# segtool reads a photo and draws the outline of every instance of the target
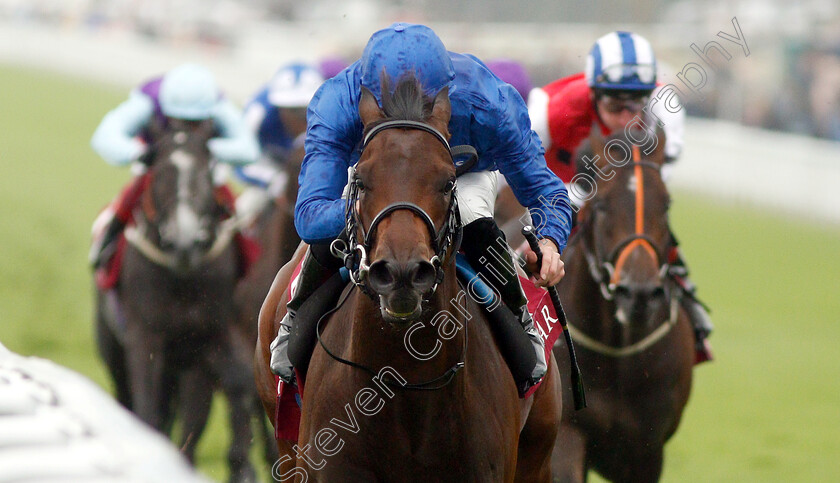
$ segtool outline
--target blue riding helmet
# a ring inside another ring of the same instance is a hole
[[[585,76],[589,86],[593,89],[605,90],[650,91],[656,87],[656,59],[650,43],[642,37],[636,34],[620,31],[616,31],[599,38],[591,49],[586,62]]]
[[[377,98],[381,99],[380,75],[384,69],[394,85],[405,72],[413,71],[423,85],[425,93],[432,96],[446,86],[450,86],[450,95],[454,89],[455,70],[449,55],[441,40],[430,28],[422,25],[403,23],[396,23],[373,34],[366,46],[360,59],[361,69],[361,85],[369,89]]]
[[[268,87],[268,100],[274,106],[286,108],[306,107],[315,93],[324,81],[323,77],[317,69],[304,63],[294,62],[281,67],[272,78]]]
[[[221,96],[214,76],[209,70],[202,66],[195,64],[184,64],[169,71],[162,79],[159,96],[159,101],[163,114],[169,117],[188,120],[202,120],[210,117],[213,109]]]

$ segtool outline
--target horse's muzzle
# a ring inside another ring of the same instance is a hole
[[[436,275],[436,270],[433,264],[425,260],[414,260],[403,264],[395,261],[379,260],[371,265],[368,274],[369,287],[379,296],[383,318],[393,325],[401,326],[418,319],[422,312],[422,303],[425,295],[430,291],[434,284]]]
[[[666,299],[664,287],[660,284],[620,284],[615,288],[614,299],[616,309],[615,316],[617,321],[622,324],[630,324],[643,326],[651,321],[653,316],[662,306]]]

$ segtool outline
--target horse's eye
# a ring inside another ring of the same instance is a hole
[[[362,180],[358,179],[355,180],[356,189],[359,191],[363,191],[365,190],[365,186]]]
[[[451,193],[453,190],[455,186],[455,179],[449,179],[442,190],[443,194],[447,195]]]

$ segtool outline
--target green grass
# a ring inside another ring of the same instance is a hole
[[[840,227],[822,226],[766,213],[744,206],[731,206],[676,192],[672,218],[702,298],[712,306],[716,330],[712,339],[718,360],[696,368],[694,389],[680,429],[667,447],[663,482],[700,482],[835,481],[840,479],[840,464],[832,458],[840,453],[840,390],[840,360],[834,347],[840,339],[840,297],[836,296],[840,269]],[[81,372],[110,391],[110,381],[96,354],[92,332],[92,299],[90,275],[86,262],[90,222],[129,177],[127,171],[109,167],[92,152],[87,142],[103,114],[125,98],[127,91],[19,68],[0,67],[0,265],[0,341],[15,352],[47,358]],[[198,462],[201,470],[216,480],[226,479],[225,456],[228,438],[222,404],[216,404],[211,424],[199,448]]]
[[[840,228],[816,225],[755,212],[740,206],[725,206],[678,194],[674,209],[674,229],[680,237],[702,297],[712,306],[716,329],[713,338],[717,361],[696,368],[694,391],[680,429],[668,449],[665,476],[666,481],[836,481],[840,476],[840,464],[830,456],[840,454],[840,439],[836,438],[840,422],[840,391],[836,388],[840,375],[840,358],[835,347],[840,338],[840,298],[837,293],[840,264]]]

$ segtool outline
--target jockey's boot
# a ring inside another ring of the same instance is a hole
[[[687,313],[695,335],[695,364],[713,360],[713,355],[708,338],[714,328],[710,318],[709,313],[704,304],[696,298],[696,287],[688,277],[688,270],[678,248],[674,247],[669,254],[669,274],[681,291],[680,298],[680,303]]]
[[[287,304],[287,311],[281,322],[277,337],[270,345],[271,354],[270,365],[271,371],[284,381],[291,384],[294,379],[293,365],[289,358],[289,341],[292,327],[295,322],[296,313],[308,297],[312,295],[323,282],[327,278],[338,270],[338,266],[331,263],[318,260],[327,260],[323,256],[329,256],[328,244],[317,244],[310,246],[304,257],[298,277],[294,296]]]
[[[485,282],[489,283],[500,295],[506,306],[511,310],[530,340],[536,357],[536,364],[528,380],[516,381],[520,395],[525,394],[529,388],[541,381],[547,371],[544,343],[527,308],[527,298],[521,286],[511,254],[504,235],[492,218],[480,218],[465,226],[463,240],[465,254],[472,267],[480,273]]]

